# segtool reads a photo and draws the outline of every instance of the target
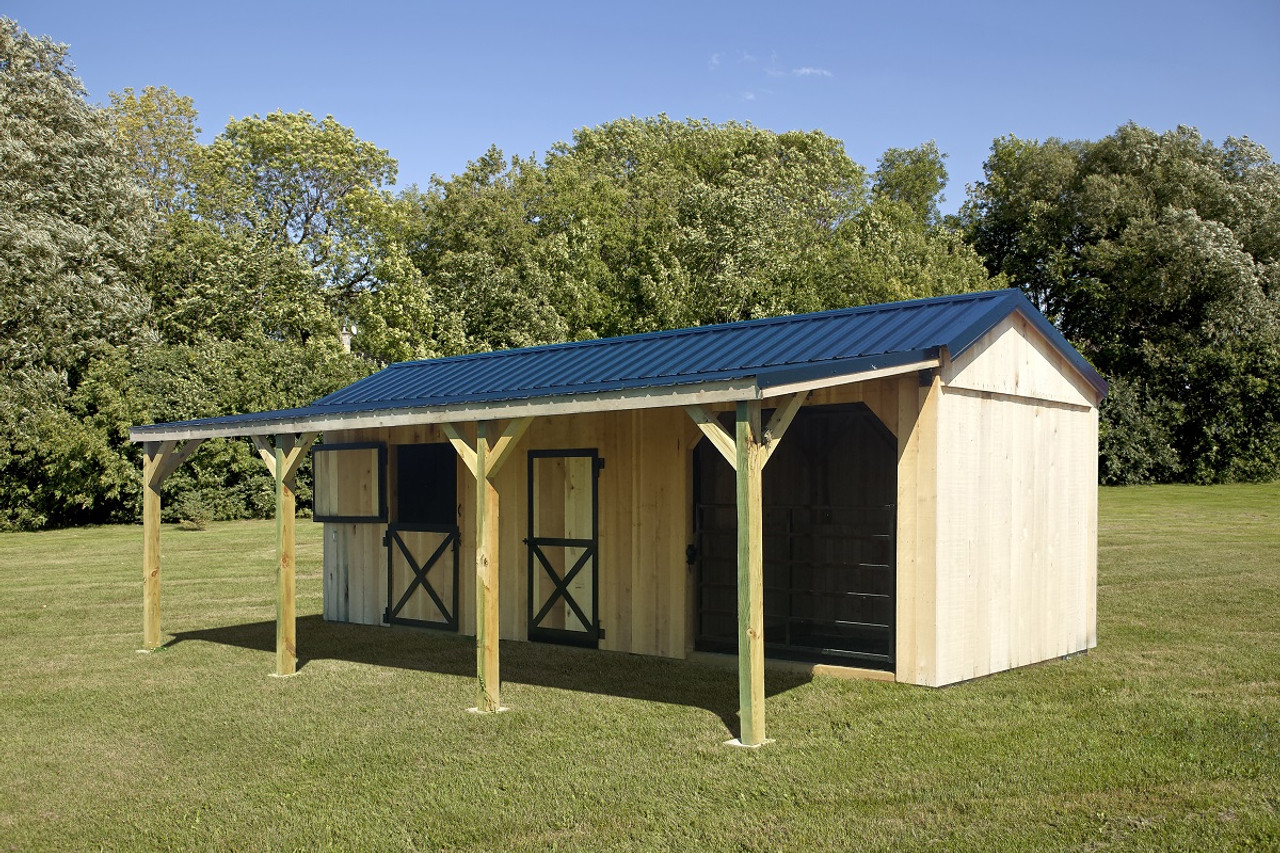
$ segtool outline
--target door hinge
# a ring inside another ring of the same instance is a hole
[[[602,639],[606,638],[606,632],[604,628],[598,625],[597,632],[598,639]]]

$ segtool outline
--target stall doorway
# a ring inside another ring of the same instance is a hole
[[[384,543],[388,551],[387,572],[388,606],[384,619],[385,623],[458,630],[458,598],[459,532],[457,528],[393,523],[388,526]]]
[[[387,551],[387,608],[383,618],[386,623],[458,630],[459,582],[459,530],[457,522],[457,461],[454,449],[446,442],[394,446],[395,495],[393,519],[388,525],[384,540]]]
[[[762,482],[765,646],[769,656],[893,670],[895,662],[897,453],[894,436],[864,404],[802,407],[765,469]],[[715,449],[701,441],[695,452],[695,523],[698,570],[697,648],[708,651],[737,652],[737,528],[735,474]]]
[[[529,451],[528,456],[528,596],[529,639],[595,647],[603,635],[598,616],[598,476],[603,463],[595,449]]]

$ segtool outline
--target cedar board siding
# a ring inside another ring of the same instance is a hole
[[[1085,650],[1096,646],[1097,412],[1091,387],[1015,313],[954,362],[943,364],[938,414],[936,629],[938,639],[932,671],[921,671],[920,684],[948,684]]]
[[[650,409],[537,418],[498,475],[500,540],[499,550],[502,639],[527,638],[527,514],[527,450],[535,449],[597,448],[606,463],[599,480],[600,544],[600,621],[607,634],[599,646],[604,649],[682,658],[693,648],[695,574],[686,561],[686,548],[692,541],[692,449],[702,434],[682,409]],[[381,625],[386,605],[386,551],[382,544],[383,524],[326,523],[324,555],[324,618],[335,621]],[[916,374],[815,391],[809,404],[865,402],[893,432],[899,418],[899,386],[908,388],[911,408],[918,394]],[[459,460],[457,471],[461,539],[459,593],[460,633],[474,635],[474,480]],[[437,426],[327,432],[326,443],[381,441],[388,443],[388,501],[395,518],[395,445],[447,440]],[[367,490],[367,484],[352,482],[337,487]],[[474,424],[460,427],[469,440],[474,437]]]
[[[527,534],[527,449],[597,448],[606,465],[599,478],[600,539],[599,544],[600,621],[606,632],[600,648],[683,658],[691,645],[692,569],[686,564],[685,549],[691,538],[692,445],[701,434],[682,409],[652,409],[536,419],[496,478],[499,497],[500,626],[502,639],[526,639],[528,560],[523,540]],[[386,552],[381,543],[384,524],[326,524],[324,558],[326,619],[381,625],[386,605]],[[459,460],[457,481],[461,538],[459,581],[459,629],[462,634],[475,634],[474,535],[475,481]],[[395,445],[446,440],[436,426],[326,433],[326,441],[386,441],[389,447],[389,494],[394,496]],[[459,427],[469,440],[474,438],[474,424]],[[347,589],[345,619],[341,591]],[[395,497],[390,502],[394,519]]]

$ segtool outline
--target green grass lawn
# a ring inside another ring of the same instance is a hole
[[[502,646],[505,714],[480,717],[463,712],[474,700],[474,649],[470,640],[430,632],[327,624],[320,619],[320,526],[299,522],[299,676],[268,678],[274,664],[274,525],[268,522],[218,524],[203,532],[164,531],[163,627],[172,641],[160,654],[136,654],[141,638],[140,527],[0,535],[0,853],[9,850],[1113,850],[1280,850],[1280,485],[1202,488],[1166,487],[1102,491],[1098,648],[1088,654],[941,689],[769,673],[768,726],[775,743],[757,752],[720,746],[735,731],[736,674],[697,664],[518,643]]]

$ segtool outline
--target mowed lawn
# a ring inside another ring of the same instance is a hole
[[[1141,850],[1280,850],[1280,485],[1102,490],[1098,648],[1088,654],[941,689],[770,673],[767,725],[776,742],[756,752],[721,746],[735,731],[736,675],[698,664],[519,643],[502,646],[505,714],[480,717],[463,711],[474,702],[474,648],[468,639],[424,631],[325,624],[320,618],[320,525],[299,522],[299,676],[269,678],[274,662],[274,524],[221,523],[204,532],[164,531],[163,627],[170,644],[156,655],[136,654],[141,638],[140,527],[0,535],[0,850]]]

